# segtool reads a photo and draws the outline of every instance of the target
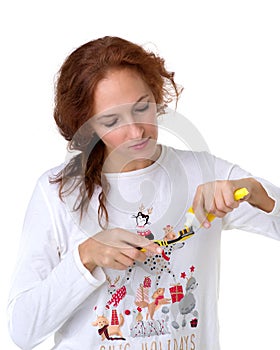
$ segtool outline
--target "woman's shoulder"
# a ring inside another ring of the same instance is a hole
[[[52,168],[50,168],[46,170],[38,177],[37,182],[37,186],[39,186],[44,189],[45,192],[49,192],[49,191],[53,190],[57,191],[57,186],[58,186],[55,180],[60,175],[63,170],[65,166],[65,164],[63,163],[61,164],[56,166]]]
[[[179,161],[187,169],[192,170],[199,169],[211,173],[214,177],[221,178],[227,177],[231,170],[235,166],[234,164],[211,153],[207,150],[203,151],[187,150],[179,149],[172,147],[167,146],[166,149],[166,158],[169,163],[174,163]]]
[[[38,179],[39,181],[43,181],[48,178],[57,176],[64,168],[65,167],[65,163],[62,163],[54,167],[50,168],[46,170],[40,175]]]

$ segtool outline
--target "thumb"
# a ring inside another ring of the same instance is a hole
[[[142,238],[144,239],[141,245],[141,247],[137,247],[137,249],[141,250],[143,252],[148,252],[154,255],[155,254],[161,254],[163,250],[162,249],[158,244],[154,242],[147,239],[148,238]]]

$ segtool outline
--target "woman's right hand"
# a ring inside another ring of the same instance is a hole
[[[134,263],[134,261],[144,262],[148,254],[150,255],[157,254],[161,254],[162,250],[157,244],[139,235],[120,228],[113,228],[115,229],[104,230],[89,238],[79,245],[79,252],[82,263],[91,273],[96,266],[121,270],[125,270]],[[140,251],[137,247],[145,247],[146,253]]]

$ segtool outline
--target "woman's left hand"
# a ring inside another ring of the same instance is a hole
[[[267,194],[267,193],[261,184],[253,178],[243,178],[245,179],[231,180],[220,180],[206,183],[198,186],[193,202],[193,208],[195,215],[198,220],[205,228],[209,228],[211,225],[207,217],[209,213],[219,218],[223,218],[227,214],[237,208],[241,202],[246,201],[252,205],[267,212],[272,211],[275,203]],[[244,187],[248,190],[249,194],[245,196],[242,200],[235,200],[234,193],[237,189],[243,188]]]

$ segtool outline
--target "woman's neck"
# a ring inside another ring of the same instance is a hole
[[[159,157],[161,153],[161,146],[157,144],[154,154],[148,159],[144,159],[142,158],[136,159],[129,161],[125,160],[120,157],[113,157],[115,158],[110,157],[110,155],[106,157],[103,167],[103,172],[106,173],[114,173],[129,172],[137,170],[143,169],[153,164]]]

